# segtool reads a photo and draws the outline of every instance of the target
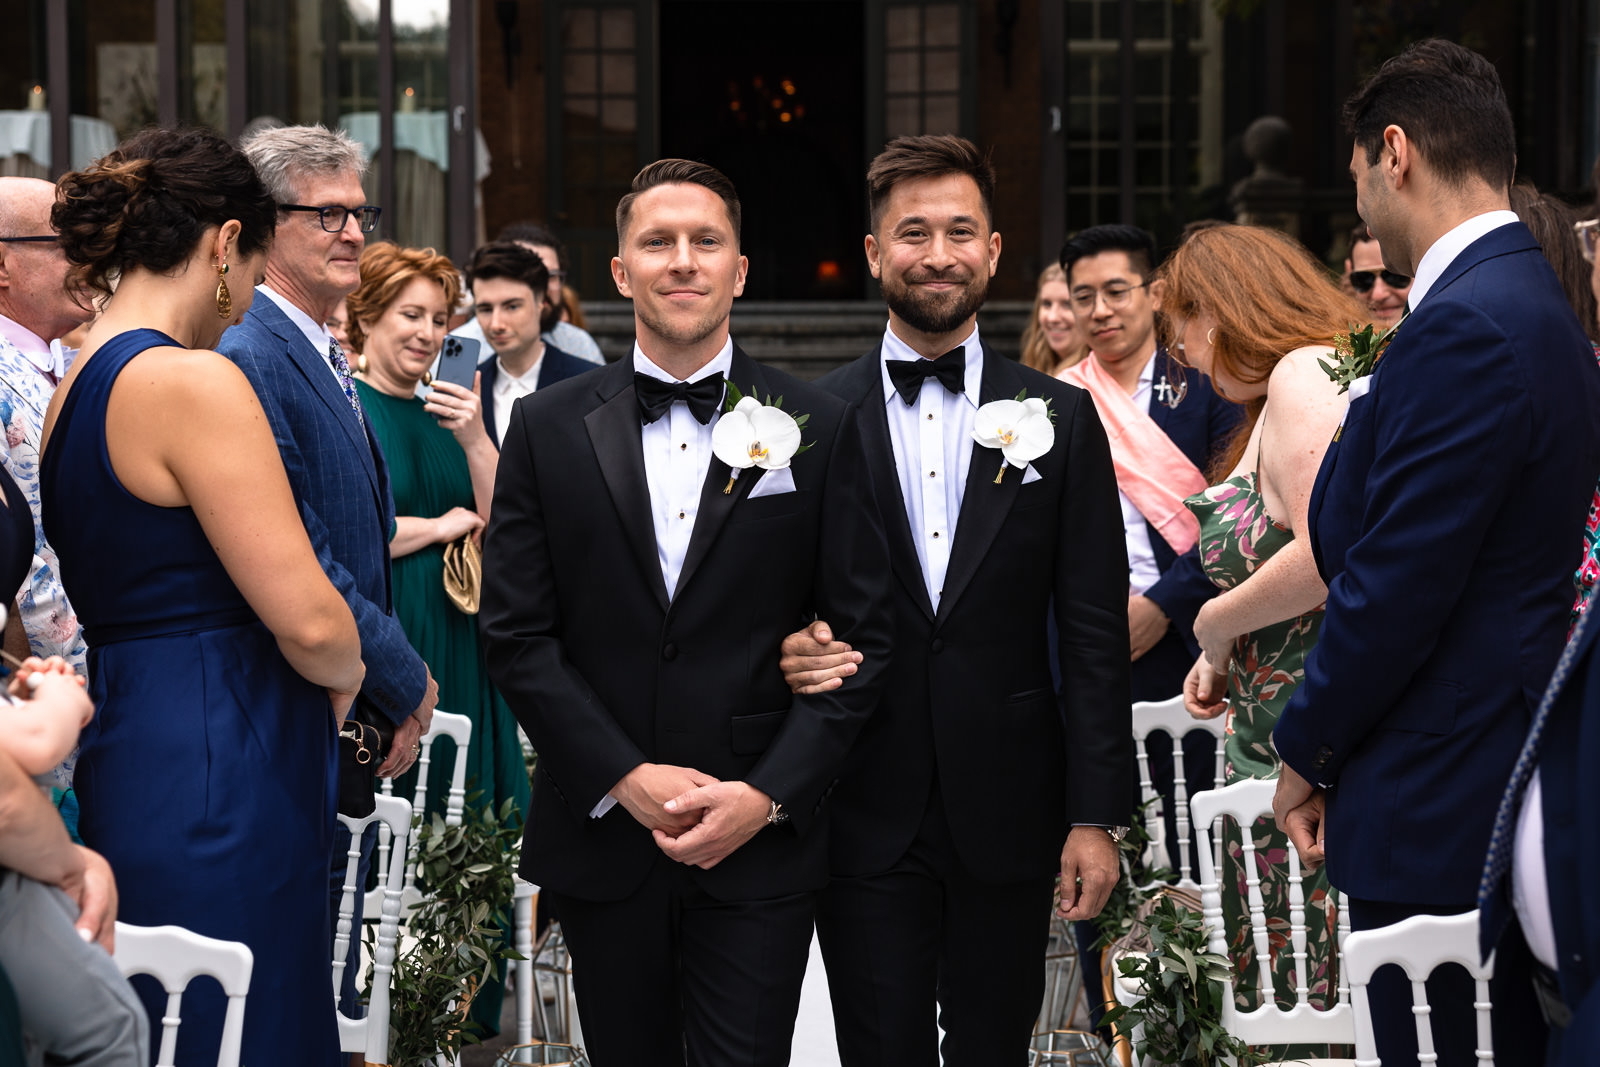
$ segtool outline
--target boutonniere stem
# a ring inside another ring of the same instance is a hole
[[[1381,359],[1399,327],[1380,329],[1370,323],[1358,331],[1353,324],[1348,333],[1336,337],[1333,342],[1337,362],[1331,365],[1319,358],[1318,363],[1331,379],[1340,386],[1339,393],[1345,393],[1353,382],[1374,372],[1377,361]]]

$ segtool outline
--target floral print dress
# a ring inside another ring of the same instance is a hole
[[[1305,661],[1318,636],[1323,615],[1321,608],[1238,637],[1229,679],[1231,721],[1226,745],[1228,781],[1277,778],[1281,764],[1269,738],[1279,716],[1303,678]],[[1272,520],[1257,486],[1259,471],[1231,478],[1185,501],[1200,523],[1200,556],[1207,575],[1222,589],[1235,587],[1294,538],[1291,529]],[[1252,828],[1267,921],[1273,983],[1279,1005],[1293,1007],[1296,978],[1289,922],[1288,841],[1268,816]],[[1239,829],[1229,823],[1223,836],[1222,904],[1230,955],[1235,965],[1236,1005],[1245,1012],[1260,1007],[1259,968],[1248,925],[1248,898]],[[1336,997],[1334,958],[1336,912],[1324,870],[1304,876],[1302,887],[1305,901],[1310,1000],[1323,1009]]]

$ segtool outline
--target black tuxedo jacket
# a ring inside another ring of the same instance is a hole
[[[939,788],[957,851],[976,877],[999,882],[1051,875],[1070,823],[1127,824],[1132,771],[1126,550],[1109,446],[1088,393],[999,357],[985,346],[980,403],[1027,394],[1049,398],[1056,416],[1054,447],[1033,463],[1042,478],[1027,485],[1014,467],[995,485],[1002,454],[975,444],[938,612],[932,608],[899,489],[877,349],[818,383],[854,405],[890,549],[895,647],[878,712],[864,729],[830,800],[836,875],[880,873],[901,857],[917,830],[932,788]],[[1060,637],[1061,689],[1051,687],[1046,622],[1053,598]]]
[[[569,354],[547,342],[540,366],[535,392],[561,381],[597,369],[597,365]],[[493,354],[479,363],[481,411],[487,435],[498,450],[502,444],[496,434],[496,421],[494,387],[498,378],[498,359]]]
[[[685,765],[724,780],[745,780],[771,796],[791,814],[791,825],[765,828],[719,866],[694,873],[705,891],[723,900],[755,899],[820,888],[827,879],[826,825],[814,817],[876,700],[889,654],[886,547],[865,474],[857,428],[844,403],[814,386],[755,363],[735,347],[730,378],[746,395],[783,396],[785,411],[810,414],[803,437],[815,445],[792,460],[795,491],[750,500],[758,469],[743,471],[727,495],[728,467],[713,457],[675,596],[668,600],[655,542],[631,359],[538,391],[516,404],[502,453],[485,549],[481,619],[490,674],[539,753],[521,863],[523,876],[561,893],[594,901],[628,896],[663,857],[649,833],[618,805],[598,820],[589,813],[626,773],[644,761]],[[860,671],[832,693],[792,696],[778,667],[780,641],[817,612],[867,658]]]
[[[1187,380],[1187,394],[1176,407],[1169,407],[1153,387],[1148,414],[1193,464],[1205,474],[1235,433],[1244,415],[1242,407],[1218,395],[1205,376],[1172,360],[1163,346],[1156,349],[1153,381],[1158,386],[1164,380]],[[1179,557],[1156,528],[1147,521],[1146,525],[1161,578],[1144,593],[1165,612],[1195,657],[1200,653],[1193,636],[1193,625],[1199,609],[1220,591],[1205,574],[1199,559],[1198,547]]]

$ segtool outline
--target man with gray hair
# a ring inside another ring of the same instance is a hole
[[[357,702],[376,709],[396,725],[392,752],[377,773],[388,778],[404,773],[414,763],[437,701],[437,685],[392,612],[389,543],[394,511],[385,462],[361,411],[346,358],[323,324],[359,280],[359,260],[366,234],[375,226],[380,209],[366,204],[361,180],[366,165],[360,146],[344,133],[319,126],[289,126],[260,130],[241,145],[279,205],[280,214],[263,285],[243,321],[225,333],[218,350],[239,365],[253,385],[270,422],[311,541],[328,576],[350,604],[360,634],[366,677]],[[342,825],[336,828],[331,877],[333,915],[339,902],[349,838]],[[345,1004],[353,1004],[357,966],[345,967]],[[373,833],[362,840],[363,873],[370,857]],[[357,893],[353,929],[359,930],[362,899]]]
[[[58,246],[49,220],[56,188],[45,180],[20,177],[0,177],[0,425],[0,463],[21,489],[33,513],[35,529],[34,555],[27,582],[21,590],[0,590],[0,604],[16,598],[18,614],[32,652],[42,657],[60,655],[83,674],[86,649],[79,625],[62,589],[53,549],[46,542],[39,519],[38,470],[40,436],[46,409],[65,367],[58,339],[93,316],[87,299],[71,292],[67,285],[68,262]],[[58,771],[60,787],[71,783]]]

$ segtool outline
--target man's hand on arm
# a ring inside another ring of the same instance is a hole
[[[681,803],[669,810],[666,806],[668,802],[682,799],[698,788],[717,784],[719,780],[693,768],[662,764],[642,763],[635,767],[617,783],[609,793],[640,824],[656,833],[658,842],[664,837],[671,839],[694,827],[701,819],[700,805]]]
[[[424,694],[421,702],[408,718],[397,725],[394,739],[389,756],[376,772],[379,778],[395,778],[407,772],[419,756],[416,744],[430,732],[432,718],[438,699],[438,684],[428,669]]]
[[[1137,661],[1159,642],[1170,627],[1170,620],[1161,607],[1148,597],[1141,595],[1135,595],[1128,598],[1128,612],[1131,660]]]
[[[818,619],[804,630],[792,634],[783,641],[781,648],[780,670],[794,693],[807,695],[829,691],[842,685],[844,678],[855,673],[863,659],[862,654],[853,650],[849,644],[833,640],[831,628],[824,620]]]
[[[1090,920],[1100,913],[1120,875],[1117,843],[1103,827],[1085,825],[1074,827],[1070,832],[1061,853],[1058,891],[1057,916],[1069,920]]]
[[[1287,836],[1299,854],[1303,867],[1309,871],[1320,867],[1325,860],[1324,825],[1325,793],[1322,789],[1314,787],[1285,762],[1281,767],[1273,802],[1273,808],[1276,824]]]
[[[707,869],[714,867],[748,841],[767,824],[772,802],[767,794],[745,782],[731,781],[697,787],[667,801],[665,807],[668,812],[689,812],[698,816],[698,823],[674,837],[659,830],[654,831],[655,840],[666,855],[679,862]]]

